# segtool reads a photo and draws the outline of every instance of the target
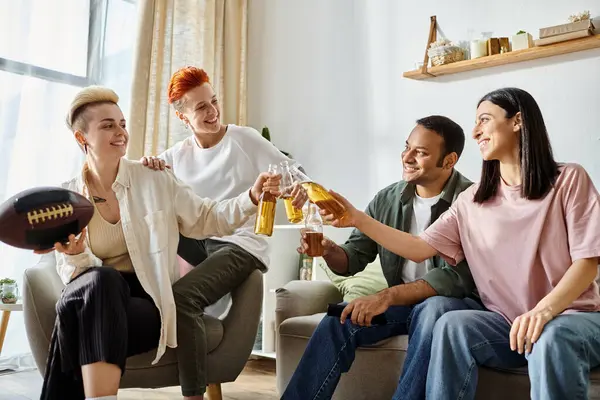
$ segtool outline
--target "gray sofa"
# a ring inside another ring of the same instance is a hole
[[[252,350],[256,335],[262,307],[263,291],[262,273],[256,269],[245,282],[232,293],[232,305],[227,315],[222,320],[206,315],[204,317],[208,334],[208,378],[209,386],[208,393],[211,400],[220,400],[220,383],[234,381],[243,369]],[[56,271],[54,254],[52,253],[43,256],[37,265],[25,271],[23,282],[23,297],[26,332],[35,361],[41,374],[44,374],[52,330],[56,316],[55,307],[64,286]],[[158,364],[152,366],[151,362],[155,355],[155,350],[127,359],[126,371],[121,382],[121,388],[155,388],[179,385],[175,350],[169,348]]]
[[[284,391],[302,355],[310,337],[325,314],[328,303],[342,302],[342,295],[334,285],[327,281],[293,281],[276,291],[277,361],[277,388],[280,395]],[[382,341],[375,345],[358,349],[355,360],[349,372],[343,375],[333,398],[337,400],[390,400],[398,383],[404,361],[408,340],[408,336],[400,336]],[[524,400],[529,399],[529,383],[526,367],[513,370],[499,370],[480,367],[476,399],[485,400]],[[589,399],[600,400],[600,368],[595,368],[590,375],[591,381]]]

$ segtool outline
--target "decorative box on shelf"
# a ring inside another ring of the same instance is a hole
[[[555,36],[567,34],[575,32],[586,31],[594,31],[594,26],[592,20],[588,19],[575,22],[558,25],[544,28],[540,28],[539,33],[539,38],[543,39]]]
[[[522,31],[512,36],[512,51],[522,50],[534,47],[534,43],[532,35],[529,33]]]
[[[593,35],[594,27],[592,20],[588,19],[578,21],[565,24],[548,27],[540,29],[540,39],[535,41],[535,46],[543,46],[566,41],[588,37]]]

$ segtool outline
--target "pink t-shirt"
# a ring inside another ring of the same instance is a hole
[[[585,170],[578,164],[564,164],[559,167],[560,172],[554,188],[541,200],[528,200],[521,197],[520,186],[511,187],[502,182],[496,196],[482,205],[472,201],[478,185],[473,185],[462,193],[450,208],[420,236],[449,263],[454,265],[466,258],[483,303],[488,309],[499,313],[511,322],[518,316],[530,310],[557,285],[573,262],[579,259],[600,257],[600,203],[599,194]],[[597,283],[593,282],[567,310],[576,311],[600,311],[600,296]]]

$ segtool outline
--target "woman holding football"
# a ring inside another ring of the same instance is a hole
[[[176,257],[180,233],[193,238],[228,235],[241,226],[255,213],[259,197],[264,190],[277,194],[280,176],[261,173],[253,184],[236,197],[218,202],[197,196],[190,187],[178,180],[170,170],[154,171],[138,163],[124,158],[129,137],[124,116],[117,104],[118,96],[110,89],[94,86],[85,88],[75,96],[66,121],[86,156],[86,162],[81,174],[62,186],[67,189],[83,194],[95,205],[95,213],[88,226],[78,238],[71,235],[67,244],[55,243],[58,273],[66,286],[56,307],[57,315],[42,392],[41,399],[115,399],[127,357],[157,348],[153,363],[157,363],[168,347],[179,347],[184,351],[178,352],[180,378],[183,394],[188,399],[202,399],[205,388],[197,381],[198,371],[185,369],[195,368],[196,363],[181,359],[183,355],[194,358],[202,349],[195,340],[186,340],[198,336],[199,324],[196,317],[188,320],[196,321],[178,329],[187,333],[180,342],[176,323],[178,312],[194,314],[190,306],[190,299],[178,292],[179,269]]]

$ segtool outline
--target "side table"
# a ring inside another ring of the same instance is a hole
[[[5,304],[0,302],[0,311],[2,311],[2,318],[0,324],[0,353],[1,355],[3,345],[7,330],[10,316],[11,312],[16,311],[23,311],[23,303],[9,304]]]

